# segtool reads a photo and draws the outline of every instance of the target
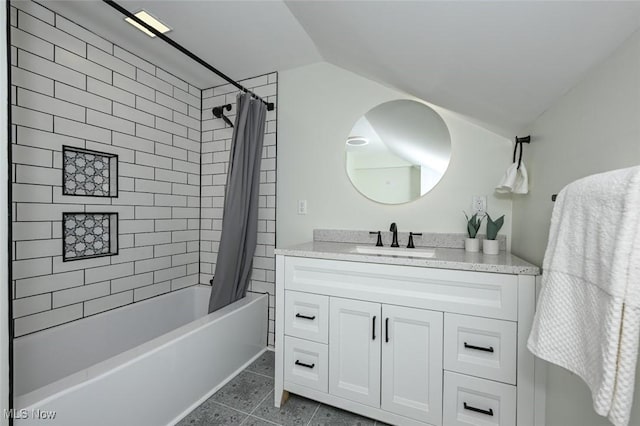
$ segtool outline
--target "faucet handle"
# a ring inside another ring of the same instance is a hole
[[[370,231],[369,234],[372,235],[376,235],[377,233],[377,238],[376,247],[383,247],[382,239],[381,235],[381,231]]]
[[[414,236],[422,236],[422,233],[416,233],[410,232],[409,234],[409,238],[407,248],[415,248],[413,237]]]

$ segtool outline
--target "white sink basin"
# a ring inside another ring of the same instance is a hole
[[[435,249],[426,249],[422,248],[418,249],[394,248],[386,247],[364,246],[358,246],[353,249],[353,252],[361,254],[381,255],[388,256],[416,257],[425,258],[431,258],[435,256]]]

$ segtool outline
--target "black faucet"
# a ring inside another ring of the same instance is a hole
[[[397,230],[397,226],[395,222],[393,222],[390,227],[390,231],[393,232],[393,236],[392,240],[391,247],[399,247],[398,240]]]

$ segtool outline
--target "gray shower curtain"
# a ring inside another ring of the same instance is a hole
[[[251,277],[252,265],[257,241],[258,198],[259,192],[260,170],[266,113],[266,106],[261,100],[253,99],[250,95],[240,93],[237,97],[237,105],[224,204],[222,230],[209,305],[210,313],[245,296]]]

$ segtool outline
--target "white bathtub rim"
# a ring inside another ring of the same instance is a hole
[[[54,399],[72,392],[81,387],[100,379],[105,376],[116,372],[167,347],[168,345],[181,340],[213,324],[216,320],[225,318],[238,310],[259,302],[263,298],[268,297],[267,294],[248,292],[245,297],[216,311],[166,333],[82,370],[22,395],[14,397],[14,407],[21,409],[37,409]],[[210,288],[209,286],[199,285],[185,288],[187,289],[195,287]]]
[[[167,426],[173,426],[178,423],[199,406],[211,397],[215,393],[228,383],[238,375],[250,365],[267,351],[272,351],[272,349],[267,346],[257,354],[222,381],[184,411],[169,422]]]

